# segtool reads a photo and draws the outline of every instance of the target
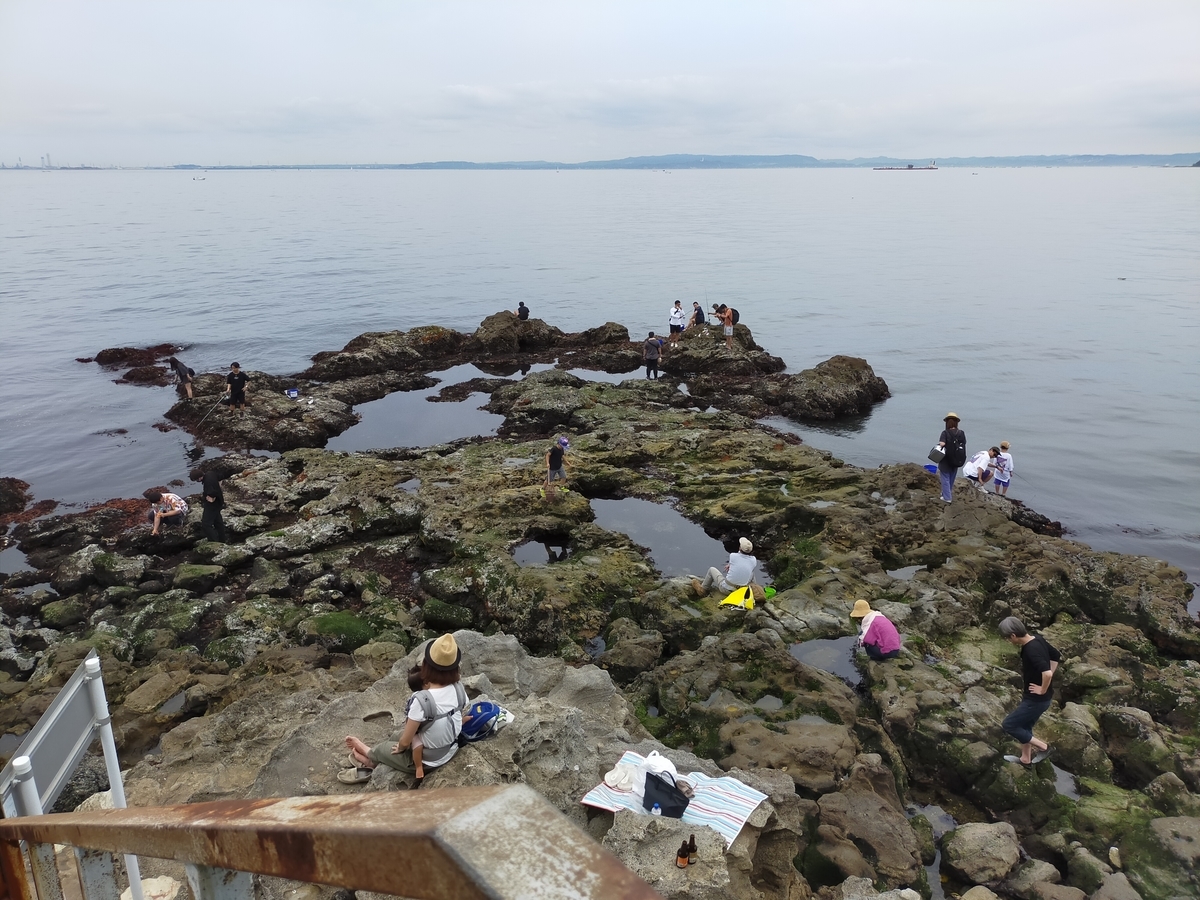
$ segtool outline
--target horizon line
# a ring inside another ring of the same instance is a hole
[[[863,168],[877,166],[937,165],[946,167],[1111,166],[1133,166],[1142,165],[1200,167],[1200,152],[1161,154],[1149,153],[1127,154],[1034,154],[934,157],[930,156],[908,157],[883,156],[823,159],[801,154],[668,154],[573,162],[542,160],[498,161],[436,160],[416,162],[260,163],[180,163],[156,165],[54,165],[18,163],[10,166],[0,161],[0,169],[25,170],[125,170],[368,169],[461,169],[501,170],[694,168],[698,169],[771,168]]]

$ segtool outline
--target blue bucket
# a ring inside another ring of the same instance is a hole
[[[925,464],[924,469],[928,472],[933,473],[937,473],[938,469],[937,465],[931,464]]]

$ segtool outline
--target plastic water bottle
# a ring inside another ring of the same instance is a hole
[[[654,803],[650,812],[652,816],[662,816],[662,811],[659,803]]]

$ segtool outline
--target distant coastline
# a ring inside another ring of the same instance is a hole
[[[10,166],[0,163],[0,170],[104,170],[121,169],[144,170],[427,170],[610,170],[837,168],[905,168],[909,166],[927,166],[930,160],[936,158],[938,168],[1055,167],[1106,167],[1121,166],[1200,167],[1200,152],[1170,154],[1101,154],[907,158],[877,157],[846,159],[823,159],[802,155],[723,155],[677,154],[567,163],[541,160],[527,161],[476,162],[452,160],[408,163],[368,163],[208,165],[193,163],[158,166]]]

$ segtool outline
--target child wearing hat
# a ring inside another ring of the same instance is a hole
[[[892,622],[880,612],[872,610],[867,600],[860,599],[856,601],[850,617],[862,619],[860,627],[860,641],[865,651],[872,660],[879,661],[895,658],[899,656],[901,645],[900,635]]]
[[[999,446],[999,454],[995,460],[994,492],[1002,496],[1006,496],[1013,469],[1013,458],[1010,452],[1010,445],[1008,441],[1002,441]]]

